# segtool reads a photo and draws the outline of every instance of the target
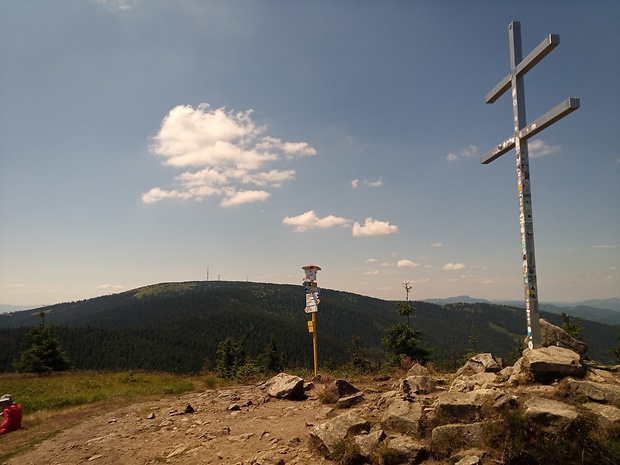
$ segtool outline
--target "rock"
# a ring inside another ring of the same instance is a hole
[[[194,408],[188,402],[187,406],[184,411],[185,414],[190,414],[195,412]]]
[[[480,373],[491,372],[496,373],[501,371],[501,367],[497,361],[492,355],[491,353],[481,353],[472,357],[457,371],[456,376],[458,377],[463,375],[470,376]]]
[[[431,437],[431,449],[434,455],[438,457],[449,457],[455,452],[464,448],[481,447],[485,446],[485,429],[488,424],[481,422],[476,422],[468,424],[449,424],[436,427],[432,430]]]
[[[541,344],[544,347],[548,347],[555,346],[569,349],[579,354],[583,358],[587,358],[588,349],[587,345],[569,335],[569,334],[559,327],[552,324],[541,318],[540,320]]]
[[[553,346],[536,349],[525,349],[523,352],[523,357],[515,364],[513,374],[510,379],[510,384],[523,384],[524,380],[533,379],[536,381],[547,384],[553,381],[561,379],[568,376],[581,377],[586,373],[581,361],[579,354],[571,350]]]
[[[330,457],[339,443],[348,437],[351,437],[364,431],[367,432],[370,430],[370,423],[353,411],[338,416],[327,422],[314,427],[310,432],[310,436],[318,443],[319,449],[326,457]]]
[[[479,465],[481,464],[480,459],[479,457],[473,455],[469,455],[456,462],[455,465]]]
[[[496,373],[488,372],[482,372],[469,376],[461,376],[456,378],[450,386],[449,391],[456,392],[467,392],[494,383],[497,377]]]
[[[544,429],[551,431],[560,431],[565,430],[577,420],[579,416],[578,411],[573,407],[565,403],[549,399],[537,397],[533,397],[523,404],[524,415],[535,422]]]
[[[430,373],[428,369],[422,365],[416,363],[416,364],[412,366],[409,370],[407,374],[407,377],[414,376],[430,376]]]
[[[358,404],[364,400],[364,394],[359,392],[351,396],[340,398],[336,403],[337,408],[345,409],[350,408],[357,404]]]
[[[345,380],[339,379],[334,381],[332,385],[338,394],[338,398],[340,398],[358,393],[360,390]]]
[[[414,464],[421,463],[428,455],[426,448],[421,444],[406,436],[397,436],[389,439],[388,447],[397,457],[393,457],[396,463],[401,463]]]
[[[417,437],[421,436],[421,421],[423,417],[422,405],[418,402],[411,401],[406,399],[395,398],[383,414],[381,421],[381,426],[386,430],[395,431]]]
[[[417,394],[427,394],[433,392],[435,389],[435,385],[434,381],[430,376],[426,375],[409,375],[405,378],[400,381],[399,389],[406,395]]]
[[[482,409],[482,403],[471,393],[446,392],[438,395],[436,409],[436,415],[442,418],[453,418],[462,421],[469,421],[479,419]]]
[[[583,405],[583,408],[592,413],[596,419],[598,425],[603,428],[612,432],[612,434],[618,434],[620,431],[620,409],[614,406],[595,403],[590,402]]]
[[[363,434],[355,436],[354,440],[359,449],[360,453],[363,457],[369,458],[381,443],[386,437],[384,431],[379,429],[375,431],[368,434]]]
[[[289,375],[285,373],[280,373],[266,382],[265,385],[267,389],[267,394],[272,397],[295,400],[303,399],[304,395],[303,379],[297,376]]]
[[[607,403],[613,404],[620,403],[620,386],[604,383],[598,383],[590,381],[585,381],[569,378],[565,380],[566,390],[570,393],[587,397],[591,401]]]

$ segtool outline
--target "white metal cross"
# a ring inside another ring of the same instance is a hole
[[[514,148],[516,149],[516,159],[520,213],[521,238],[528,344],[528,348],[540,348],[541,342],[538,301],[538,290],[535,259],[529,160],[527,140],[547,127],[579,108],[579,98],[570,98],[558,105],[530,124],[526,125],[524,87],[523,76],[555,48],[560,42],[559,35],[551,34],[536,47],[526,58],[522,60],[521,31],[519,22],[512,22],[509,27],[511,71],[486,97],[486,103],[493,103],[509,89],[512,89],[512,95],[514,126],[514,134],[482,157],[481,164],[487,164]]]

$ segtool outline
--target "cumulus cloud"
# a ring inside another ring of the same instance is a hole
[[[448,161],[453,162],[451,161],[456,161],[463,158],[470,158],[478,155],[478,148],[473,145],[469,145],[469,146],[460,150],[456,151],[452,151],[445,157]]]
[[[399,260],[396,265],[398,268],[409,267],[417,267],[421,266],[421,265],[410,260],[404,259],[400,260]]]
[[[560,147],[559,145],[549,145],[541,139],[536,139],[528,142],[528,153],[531,158],[542,157],[559,151]]]
[[[340,217],[329,215],[323,218],[318,217],[315,211],[311,210],[300,215],[293,217],[285,217],[282,221],[284,225],[294,226],[296,232],[305,232],[312,229],[326,229],[334,227],[347,226],[350,224],[350,220]]]
[[[436,242],[431,244],[431,248],[439,248],[443,247],[443,244],[440,242]]]
[[[150,147],[151,153],[162,159],[165,166],[187,170],[174,177],[175,188],[171,189],[156,187],[141,195],[144,203],[152,203],[165,199],[201,200],[210,196],[223,197],[220,205],[224,207],[265,200],[271,195],[267,189],[278,188],[285,183],[295,179],[295,170],[268,169],[267,165],[283,160],[315,155],[317,151],[306,142],[285,142],[278,138],[265,135],[266,127],[257,126],[252,119],[252,111],[236,112],[227,111],[223,108],[211,109],[208,104],[201,104],[196,108],[186,105],[180,105],[173,108],[163,120],[161,126]],[[248,190],[246,186],[257,186],[262,190]]]
[[[366,218],[365,223],[362,227],[359,222],[355,222],[353,226],[353,237],[358,237],[383,235],[398,234],[398,227],[395,225],[391,225],[387,222],[376,220],[372,218]]]
[[[465,268],[465,265],[461,263],[447,263],[442,269],[445,271],[456,271]]]

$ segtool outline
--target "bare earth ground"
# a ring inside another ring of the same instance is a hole
[[[309,442],[309,432],[313,425],[322,423],[331,409],[312,396],[305,401],[293,401],[268,398],[264,391],[255,386],[238,386],[139,403],[98,413],[94,416],[67,428],[23,453],[6,460],[3,465],[67,465],[92,463],[96,465],[140,465],[166,463],[183,464],[252,464],[256,465],[295,464],[326,464],[331,462],[318,455]],[[28,433],[29,426],[26,418],[23,429],[2,438],[19,440],[19,435]],[[194,409],[194,413],[185,413],[188,403]]]

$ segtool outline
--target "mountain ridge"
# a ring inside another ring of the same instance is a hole
[[[311,335],[307,331],[308,315],[304,313],[305,295],[303,286],[229,281],[195,281],[155,284],[120,293],[45,307],[45,323],[54,326],[75,367],[82,369],[150,369],[163,371],[198,372],[206,365],[213,365],[219,343],[229,335],[244,340],[249,355],[256,357],[264,350],[270,338],[274,338],[292,366],[311,365],[312,355]],[[433,359],[439,364],[453,365],[468,351],[491,352],[500,357],[509,358],[525,337],[526,323],[524,310],[514,307],[483,302],[438,304],[417,300],[410,320],[412,327],[420,330],[422,344],[433,351]],[[347,362],[348,347],[353,337],[358,337],[372,362],[379,363],[382,359],[382,338],[387,327],[407,320],[397,315],[398,301],[388,301],[346,292],[322,289],[320,308],[317,315],[320,362],[337,366]],[[0,371],[8,371],[28,328],[41,323],[40,308],[0,315]],[[592,358],[604,362],[610,362],[611,348],[615,345],[617,328],[594,321],[585,320],[582,340],[589,345]],[[541,316],[559,327],[563,320],[556,314],[541,311]]]

